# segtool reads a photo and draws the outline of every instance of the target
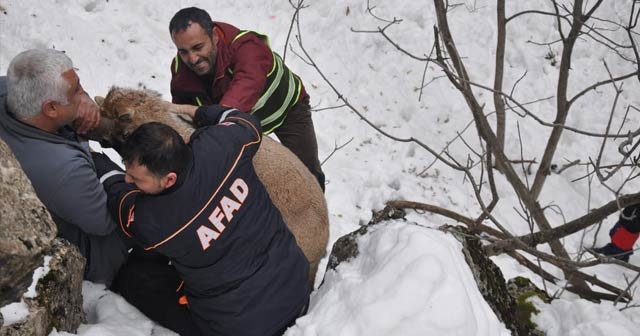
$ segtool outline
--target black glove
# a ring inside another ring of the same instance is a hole
[[[199,127],[218,124],[222,117],[233,111],[238,111],[238,110],[225,106],[217,104],[209,105],[202,106],[197,109],[193,120],[196,126]]]
[[[124,171],[105,154],[103,153],[91,152],[92,157],[95,165],[96,173],[101,183],[105,184],[108,180],[115,180],[117,176],[118,181],[124,179]]]

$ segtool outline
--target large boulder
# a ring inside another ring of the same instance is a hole
[[[462,252],[481,293],[498,318],[504,323],[506,327],[512,331],[512,335],[517,336],[532,335],[531,325],[519,323],[516,302],[508,290],[505,279],[501,271],[498,267],[483,251],[479,239],[467,229],[461,226],[445,226],[441,229],[451,232],[461,243],[463,247]]]
[[[513,336],[532,335],[537,335],[539,331],[535,331],[535,326],[520,317],[519,307],[509,291],[502,273],[498,267],[484,254],[478,238],[465,228],[458,226],[442,226],[441,230],[451,233],[462,245],[462,253],[477,284],[478,289],[489,306],[498,318],[511,331]],[[334,243],[327,266],[327,271],[336,269],[338,265],[358,257],[359,251],[358,242],[359,238],[365,235],[378,223],[393,219],[404,218],[404,211],[388,206],[386,208],[373,214],[372,220],[366,225],[351,233],[340,238]]]
[[[0,140],[0,298],[0,307],[19,299],[31,283],[33,270],[41,264],[43,253],[49,247],[56,234],[56,227],[47,210],[37,197],[29,179],[25,175],[7,144]]]
[[[37,197],[29,180],[25,175],[8,146],[0,139],[0,308],[10,303],[24,301],[28,308],[29,314],[24,320],[7,326],[0,315],[0,336],[35,335],[48,335],[54,327],[61,331],[75,332],[83,320],[82,301],[82,280],[85,260],[76,247],[65,241],[56,238],[56,226],[47,210]],[[36,296],[27,298],[23,296],[33,281],[35,269],[45,265],[48,271],[36,284]],[[49,264],[42,265],[46,255]]]
[[[55,239],[50,249],[44,252],[50,258],[47,266],[48,272],[38,280],[36,287],[37,296],[24,299],[30,313],[24,321],[7,326],[0,327],[0,336],[46,336],[55,328],[59,331],[63,331],[75,333],[80,324],[84,321],[84,314],[82,308],[82,278],[85,259],[76,247],[61,239]]]

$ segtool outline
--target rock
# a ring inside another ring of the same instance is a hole
[[[54,327],[59,331],[75,333],[80,324],[84,321],[84,314],[82,308],[82,279],[85,260],[76,247],[61,239],[56,239],[50,249],[45,252],[52,257],[49,263],[49,272],[39,280],[36,287],[37,297],[24,299],[31,312],[25,321],[8,326],[0,327],[0,336],[47,336]]]
[[[78,327],[84,318],[82,308],[82,283],[85,260],[76,247],[63,240],[55,239],[57,232],[56,226],[49,213],[38,198],[31,184],[7,144],[0,139],[0,307],[13,302],[19,302],[33,281],[33,273],[36,268],[41,266],[45,255],[51,256],[48,273],[40,279],[36,287],[37,295],[33,298],[23,298],[29,309],[29,315],[25,321],[7,326],[0,322],[0,336],[35,335],[48,335],[54,327],[60,331],[76,332]]]
[[[453,233],[456,238],[462,243],[463,247],[462,251],[475,279],[479,289],[486,301],[497,316],[505,325],[511,331],[513,336],[538,335],[533,324],[524,322],[518,317],[520,313],[519,308],[508,289],[503,275],[501,271],[483,251],[479,239],[466,228],[461,226],[442,226],[442,230]]]
[[[518,325],[526,325],[531,330],[530,335],[535,336],[544,336],[543,332],[537,329],[537,325],[533,322],[531,320],[532,315],[539,313],[538,309],[527,299],[536,296],[546,303],[550,303],[551,299],[546,292],[538,288],[532,283],[530,279],[523,277],[517,277],[507,280],[507,289],[512,297],[515,299],[516,307],[515,317]]]
[[[49,324],[44,309],[38,308],[30,309],[29,318],[25,322],[8,326],[4,326],[0,328],[0,336],[45,336],[49,334],[51,330],[47,330],[46,326]]]
[[[521,306],[517,305],[507,288],[505,280],[501,271],[482,250],[479,240],[466,228],[459,226],[452,226],[444,225],[441,229],[454,235],[463,245],[462,252],[478,286],[479,291],[496,315],[515,336],[539,335],[534,325],[519,318],[523,312],[518,311]],[[335,270],[340,263],[350,260],[358,256],[358,246],[357,242],[360,237],[366,234],[371,226],[386,220],[404,218],[404,212],[388,206],[384,209],[373,214],[371,222],[357,230],[340,238],[334,243],[326,270]]]
[[[385,220],[404,218],[405,214],[404,211],[388,206],[383,209],[383,210],[373,213],[372,218],[367,225],[363,226],[357,230],[339,238],[333,245],[328,261],[326,270],[334,269],[341,263],[351,259],[357,257],[358,251],[357,238],[367,233],[368,227]]]
[[[56,227],[48,212],[37,197],[29,179],[25,175],[7,144],[0,139],[0,282],[0,307],[18,300],[32,281],[32,272],[42,261],[43,251],[49,247],[56,234]]]
[[[357,238],[367,233],[368,226],[363,226],[357,230],[339,238],[334,244],[330,253],[327,266],[326,271],[333,270],[341,263],[352,259],[358,256],[358,251]]]
[[[38,305],[44,307],[50,315],[53,327],[60,331],[76,332],[77,328],[84,320],[84,314],[82,308],[82,287],[85,259],[77,248],[73,245],[62,239],[56,239],[50,251],[52,258],[49,265],[50,270],[47,275],[40,280],[37,286],[37,291],[39,294],[37,298]]]

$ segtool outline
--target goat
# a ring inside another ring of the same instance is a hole
[[[319,262],[325,252],[329,236],[328,211],[324,195],[316,179],[302,162],[284,146],[265,135],[259,149],[253,159],[254,167],[259,178],[265,186],[270,197],[281,213],[284,220],[310,264],[309,281],[313,283]],[[164,123],[174,128],[187,142],[194,129],[188,122],[170,111],[171,104],[161,99],[160,93],[149,90],[141,90],[112,87],[105,98],[96,97],[96,101],[100,107],[100,115],[110,121],[101,131],[102,142],[111,144],[116,148],[124,143],[127,136],[143,123],[155,121]]]

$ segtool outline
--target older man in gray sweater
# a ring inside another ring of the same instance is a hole
[[[8,68],[7,77],[0,78],[0,136],[11,148],[32,183],[37,195],[48,210],[57,225],[59,236],[76,245],[87,260],[85,271],[85,279],[110,285],[121,265],[125,262],[128,252],[128,244],[108,212],[106,207],[107,197],[97,176],[87,141],[83,141],[69,125],[73,124],[78,132],[90,130],[99,124],[99,116],[96,106],[83,89],[70,59],[62,52],[51,49],[35,49],[22,52],[14,58]]]

